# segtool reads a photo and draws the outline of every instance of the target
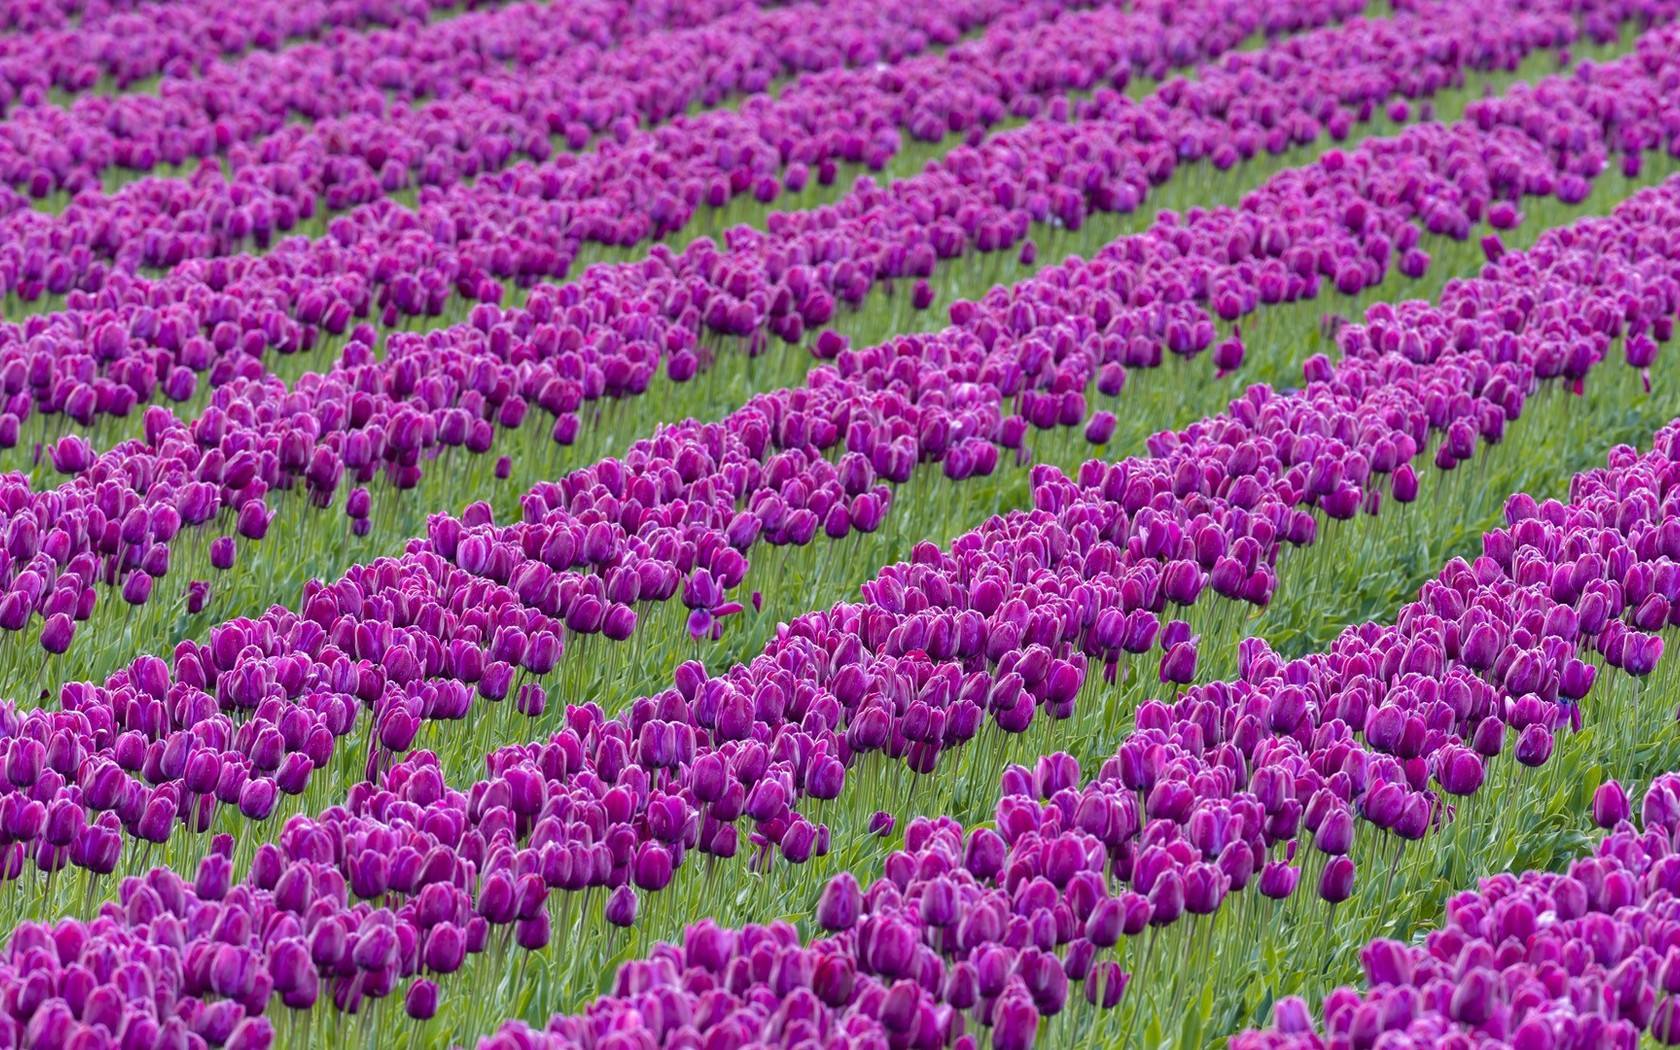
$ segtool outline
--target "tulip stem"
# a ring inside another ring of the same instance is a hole
[[[1159,927],[1152,927],[1138,969],[1133,975],[1132,982],[1134,986],[1149,971],[1156,940],[1159,935]],[[1130,1039],[1133,1025],[1137,1019],[1138,1011],[1133,1010],[1128,1012],[1128,1019],[1119,1045],[1123,1047],[1130,1046]],[[1156,989],[1150,984],[1148,995],[1151,1006],[1154,1006]]]

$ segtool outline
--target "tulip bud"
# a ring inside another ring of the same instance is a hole
[[[1314,1031],[1314,1026],[1305,1000],[1297,996],[1290,996],[1279,999],[1274,1005],[1274,1025],[1279,1033],[1291,1035],[1307,1034]]]
[[[1543,765],[1549,760],[1554,746],[1552,733],[1544,726],[1538,723],[1532,723],[1525,728],[1519,738],[1515,753],[1518,762],[1525,766],[1536,767]]]
[[[1345,856],[1335,856],[1328,862],[1320,878],[1319,891],[1321,898],[1332,904],[1337,904],[1351,897],[1354,885],[1355,867],[1351,859]]]
[[[1119,1005],[1131,976],[1122,970],[1118,962],[1110,961],[1097,962],[1085,979],[1085,996],[1089,1004],[1105,1010],[1112,1009]]]
[[[40,642],[43,649],[50,654],[59,655],[68,650],[75,633],[75,625],[70,616],[63,613],[59,613],[48,618],[43,627]],[[146,586],[148,597],[150,588]]]
[[[1262,870],[1259,885],[1262,895],[1275,900],[1282,900],[1292,896],[1298,883],[1300,872],[1298,868],[1293,867],[1282,861],[1274,861],[1267,864]]]
[[[1018,994],[1011,994],[999,1001],[995,1009],[992,1032],[992,1047],[996,1050],[1031,1050],[1038,1035],[1039,1013],[1030,997]]]
[[[466,939],[462,930],[452,922],[443,922],[431,929],[426,936],[423,955],[426,968],[436,973],[445,975],[453,973],[462,965],[466,955]]]
[[[1450,794],[1461,796],[1473,795],[1480,787],[1485,777],[1481,758],[1472,750],[1456,746],[1447,753],[1438,772],[1438,777],[1444,790]]]
[[[1615,779],[1604,781],[1594,793],[1591,805],[1593,822],[1599,827],[1607,830],[1612,829],[1623,820],[1629,819],[1631,812],[1631,805],[1625,790]]]
[[[616,926],[626,928],[634,925],[637,911],[637,899],[633,890],[627,885],[621,885],[610,895],[605,908],[605,916],[608,922]]]
[[[405,996],[405,1009],[408,1016],[417,1021],[427,1021],[435,1015],[438,1003],[439,991],[436,983],[428,979],[416,979],[410,986]]]

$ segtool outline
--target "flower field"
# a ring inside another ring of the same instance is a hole
[[[509,1050],[1000,1050],[1112,1048],[1581,1050],[1680,1045],[1680,373],[1668,348],[1680,317],[1680,0],[244,0],[0,0],[0,1050],[374,1047]]]

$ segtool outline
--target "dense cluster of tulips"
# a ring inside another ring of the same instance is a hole
[[[293,41],[319,37],[337,30],[421,23],[456,6],[449,0],[338,0],[300,4],[256,3],[235,8],[206,2],[174,5],[119,0],[112,2],[69,3],[11,0],[0,11],[0,24],[10,33],[0,45],[0,109],[47,104],[54,92],[81,93],[104,85],[122,91],[161,75],[192,76],[203,72],[218,59],[256,49],[273,50]]]
[[[346,1042],[495,1048],[1204,1046],[1627,1046],[1680,1043],[1680,982],[1669,930],[1680,804],[1674,629],[1680,621],[1680,402],[1665,353],[1679,308],[1680,34],[1676,0],[1286,0],[963,0],[952,5],[596,0],[575,4],[5,0],[0,17],[0,457],[0,633],[0,1047],[270,1047]]]
[[[502,283],[565,274],[584,245],[630,245],[680,231],[692,215],[743,195],[769,204],[783,193],[836,180],[841,163],[879,168],[900,151],[905,135],[924,142],[1047,111],[1066,114],[1068,93],[1119,84],[1225,52],[1256,32],[1317,25],[1358,8],[1347,0],[1293,0],[1270,13],[1229,1],[1063,12],[1054,3],[990,0],[964,7],[886,9],[870,2],[826,9],[821,21],[785,8],[741,18],[728,36],[712,26],[642,39],[624,65],[658,76],[653,84],[626,83],[624,68],[569,68],[588,59],[565,53],[552,73],[523,68],[502,91],[484,85],[385,114],[347,105],[348,115],[285,128],[282,107],[270,137],[229,152],[230,175],[213,167],[187,179],[148,178],[110,194],[82,194],[57,215],[43,215],[15,198],[2,228],[15,250],[0,269],[4,293],[22,301],[59,303],[76,290],[92,296],[91,309],[131,306],[155,285],[173,301],[189,288],[232,289],[313,329],[342,336],[356,317],[434,317],[448,298],[498,301]],[[774,98],[760,96],[739,108],[681,117],[682,109],[713,94],[747,91],[771,78],[878,58],[922,40],[926,46],[989,20],[997,24],[979,39],[881,71],[869,66],[795,80]],[[1510,54],[1566,42],[1576,30],[1569,17],[1541,14],[1502,31],[1486,53],[1441,61],[1496,64]],[[290,85],[319,78],[287,70],[272,89],[241,84],[239,94],[258,106],[281,107]],[[55,184],[38,160],[18,156],[13,181],[41,196]],[[86,136],[56,124],[41,131],[42,149],[57,154]],[[123,150],[77,145],[95,167],[78,177],[97,184],[105,157]],[[389,207],[390,193],[437,186],[411,210]],[[311,220],[330,236],[317,244],[282,240]],[[114,282],[140,269],[172,267],[170,281]],[[268,246],[276,250],[232,265],[221,257],[245,245]],[[500,134],[485,133],[487,96],[499,100]],[[494,13],[503,20],[531,10],[519,6]],[[158,148],[139,144],[141,168]],[[221,320],[195,319],[204,336]],[[52,250],[51,244],[85,247],[79,254]],[[178,120],[158,118],[171,136]],[[520,157],[528,162],[488,178]],[[382,89],[351,84],[357,95]],[[541,84],[560,98],[542,100]]]
[[[1416,945],[1376,939],[1360,951],[1361,968],[1371,989],[1366,997],[1351,988],[1339,988],[1324,1000],[1325,1032],[1318,1032],[1306,1003],[1295,997],[1278,1002],[1274,1030],[1244,1033],[1231,1045],[1256,1050],[1281,1047],[1496,1045],[1523,1047],[1635,1047],[1645,1035],[1663,1047],[1680,1042],[1674,936],[1676,880],[1676,835],[1680,830],[1680,777],[1668,772],[1652,780],[1634,824],[1628,793],[1616,780],[1607,780],[1594,795],[1590,818],[1609,832],[1589,855],[1572,861],[1566,870],[1493,874],[1447,902],[1445,922]]]
[[[682,113],[692,102],[717,102],[733,93],[758,91],[793,73],[900,58],[1033,4],[990,0],[923,11],[857,3],[826,6],[822,20],[810,4],[785,8],[712,0],[647,12],[607,2],[560,8],[519,3],[432,27],[422,22],[218,65],[202,76],[171,82],[158,95],[84,99],[69,107],[37,107],[15,115],[6,182],[31,196],[101,187],[101,176],[112,170],[139,173],[227,153],[236,167],[258,166],[237,188],[267,191],[280,203],[293,203],[368,176],[374,188],[412,167],[416,186],[453,180],[503,165],[513,154],[543,160],[551,154],[550,135],[579,147],[591,136]],[[283,131],[289,115],[307,116],[314,124]],[[139,195],[115,194],[110,205]]]
[[[614,608],[683,591],[703,630],[720,607],[744,607],[746,597],[723,594],[743,579],[746,550],[760,534],[781,546],[874,531],[918,462],[942,461],[951,480],[992,474],[1001,451],[1024,459],[1042,431],[1077,428],[1099,445],[1113,437],[1115,414],[1090,402],[1117,393],[1132,371],[1211,350],[1216,371],[1241,375],[1246,349],[1238,336],[1216,340],[1218,326],[1286,305],[1377,287],[1392,271],[1415,279],[1483,218],[1496,229],[1515,224],[1526,198],[1578,203],[1613,161],[1627,171],[1668,164],[1672,137],[1659,93],[1674,53],[1663,29],[1626,59],[1548,81],[1546,92],[1474,103],[1471,123],[1422,126],[1270,179],[1238,211],[1216,210],[1163,221],[1080,264],[1055,268],[1017,289],[953,307],[954,329],[853,351],[832,331],[813,340],[817,356],[837,359],[802,385],[756,399],[721,424],[677,427],[637,450],[632,471],[662,474],[636,489],[615,458],[597,523],[579,506],[549,513],[598,483],[590,467],[556,490],[538,486],[516,509],[547,533],[595,526],[597,553],[576,542],[547,555],[548,569],[618,565],[627,549],[648,566],[633,589],[592,590],[574,619],[569,590],[546,608],[580,630],[630,632],[635,614]],[[14,578],[44,551],[58,567],[20,598],[6,626],[51,655],[69,647],[77,625],[120,594],[130,608],[154,602],[155,581],[173,575],[163,602],[194,614],[237,558],[235,536],[271,550],[319,548],[316,537],[371,533],[380,506],[414,504],[405,497],[440,454],[508,453],[497,472],[517,460],[545,464],[580,435],[603,401],[648,390],[661,369],[684,380],[717,363],[702,313],[692,301],[668,322],[595,282],[599,268],[583,281],[544,292],[519,311],[481,305],[464,324],[422,336],[395,335],[381,358],[364,323],[332,370],[288,384],[261,374],[261,357],[240,352],[231,320],[217,325],[244,374],[222,384],[190,423],[155,405],[140,409],[132,386],[59,380],[40,353],[10,365],[19,383],[0,433],[19,433],[33,397],[60,398],[75,419],[98,416],[100,390],[113,410],[143,417],[138,437],[101,453],[73,432],[42,449],[43,458],[70,480],[50,489],[20,486],[8,515]],[[687,252],[709,262],[720,283],[737,284],[736,253],[712,248]],[[211,342],[188,339],[180,351],[203,364],[214,357]],[[152,366],[189,390],[197,381],[188,367]],[[817,462],[843,443],[851,456],[831,473]],[[56,355],[57,341],[40,333],[21,345]],[[528,558],[547,540],[516,525]],[[163,340],[165,320],[148,307],[144,329]],[[648,296],[676,293],[669,278],[644,283]],[[774,262],[779,240],[745,253]],[[289,503],[295,507],[271,536],[270,519]],[[649,273],[652,267],[625,264],[611,274]],[[315,523],[310,506],[339,511]],[[509,449],[508,430],[531,436]],[[385,529],[389,550],[404,530]]]
[[[548,1031],[564,1045],[590,1045],[590,1032],[645,1025],[656,1044],[702,1025],[762,1026],[766,988],[789,1043],[830,1028],[942,1046],[978,1023],[1001,1045],[1031,1046],[1041,1020],[1070,1007],[1070,981],[1112,1021],[1069,1012],[1066,1024],[1161,1024],[1144,1003],[1121,1011],[1128,983],[1174,981],[1186,959],[1116,947],[1181,922],[1248,937],[1224,898],[1251,886],[1270,901],[1293,902],[1304,868],[1316,877],[1304,909],[1354,900],[1359,846],[1409,874],[1404,844],[1488,818],[1469,804],[1492,779],[1570,761],[1570,723],[1642,715],[1633,683],[1654,671],[1679,590],[1680,522],[1665,504],[1680,462],[1680,426],[1670,426],[1646,456],[1619,449],[1605,468],[1576,477],[1568,504],[1513,497],[1475,562],[1451,564],[1389,628],[1351,628],[1324,654],[1286,662],[1261,642],[1243,643],[1240,677],[1139,706],[1133,729],[1089,782],[1067,753],[1003,769],[993,829],[964,833],[950,818],[913,820],[868,894],[846,873],[823,890],[812,917],[830,935],[806,947],[790,927],[726,931],[702,920],[674,947],[627,966],[587,1020],[558,1019]],[[1159,683],[1181,680],[1171,656],[1189,641],[1182,621],[1110,628],[1100,585],[1126,550],[1094,525],[1101,510],[1126,520],[1123,499],[1096,496],[1060,511],[1019,513],[883,573],[858,604],[803,618],[758,661],[716,679],[687,664],[671,689],[615,721],[574,707],[567,728],[543,744],[492,752],[490,779],[450,792],[431,752],[418,752],[359,784],[318,819],[296,818],[252,856],[246,881],[230,887],[232,838],[216,838],[190,881],[163,868],[128,882],[96,922],[22,927],[12,961],[42,993],[25,1018],[54,1039],[126,998],[137,971],[161,968],[169,994],[110,1020],[148,1033],[175,1025],[217,1042],[265,1037],[255,1004],[310,1007],[325,993],[346,1011],[401,990],[411,1016],[429,1016],[444,979],[508,928],[520,950],[540,951],[574,909],[549,897],[608,890],[604,923],[633,926],[642,896],[667,892],[686,853],[736,857],[740,822],[751,826],[748,851],[800,866],[833,848],[833,830],[809,823],[796,800],[849,799],[854,772],[882,749],[922,777],[935,776],[941,750],[988,749],[1039,720],[1086,719],[1068,737],[1086,741],[1116,714],[1083,678],[1088,658],[1163,647]],[[202,653],[187,649],[173,668],[145,659],[110,683],[137,710],[159,691],[184,701]],[[1662,219],[1641,199],[1608,221],[1552,238],[1592,255]],[[52,781],[46,749],[26,731],[15,736],[5,764],[12,783]],[[52,977],[53,959],[80,983],[81,1010],[71,1009]],[[334,621],[346,643],[379,646],[377,626]],[[399,749],[412,728],[385,718],[378,747]],[[416,662],[391,645],[378,665],[400,679]],[[54,818],[14,794],[17,827]],[[914,697],[895,715],[892,689]],[[305,627],[331,615],[314,602]],[[232,651],[226,631],[209,648]]]
[[[1443,24],[1438,10],[1308,33],[1288,50],[1236,54],[1175,90],[1136,104],[1106,88],[1071,108],[1065,96],[1229,48],[1262,23],[1233,14],[1231,4],[1171,5],[1172,27],[1150,10],[1073,12],[1020,31],[1029,10],[968,45],[882,73],[862,69],[800,80],[762,106],[681,119],[582,155],[563,151],[548,163],[423,196],[413,211],[375,202],[326,220],[326,239],[288,242],[260,257],[222,258],[256,234],[263,242],[334,206],[321,178],[344,179],[342,195],[383,197],[378,168],[400,169],[382,135],[344,134],[384,158],[364,176],[352,177],[338,161],[299,165],[290,143],[270,163],[280,195],[237,167],[231,183],[213,171],[194,181],[147,179],[111,196],[89,194],[55,217],[17,205],[4,228],[13,257],[0,267],[7,293],[27,302],[47,297],[70,306],[10,335],[27,372],[55,363],[37,386],[68,386],[36,408],[83,421],[157,396],[191,397],[195,376],[232,351],[237,358],[295,352],[349,336],[361,318],[385,323],[467,312],[450,302],[500,301],[506,283],[566,274],[585,244],[628,245],[681,230],[692,216],[741,195],[773,200],[786,188],[835,177],[838,162],[881,166],[898,150],[902,131],[930,140],[1015,115],[1043,118],[900,186],[887,213],[877,191],[854,194],[808,234],[771,223],[779,245],[743,244],[721,260],[707,247],[607,271],[591,294],[624,302],[616,314],[664,316],[690,333],[793,340],[881,281],[927,279],[941,258],[1017,248],[1034,223],[1077,228],[1092,212],[1129,212],[1179,164],[1207,158],[1218,167],[1348,131],[1396,97],[1431,96],[1477,70],[1508,68],[1533,51],[1567,45],[1579,31],[1565,11],[1514,12],[1491,25]],[[1325,3],[1276,4],[1273,25],[1321,22],[1344,12]],[[86,358],[94,373],[132,392],[94,389],[92,403],[67,411]],[[603,328],[659,361],[663,333]],[[1602,26],[1667,19],[1666,7],[1631,14],[1606,4]],[[134,359],[134,341],[173,347],[172,361]],[[175,266],[158,280],[127,276],[141,267]],[[1064,170],[1069,151],[1100,159]],[[460,135],[414,133],[414,140],[455,142]],[[1347,84],[1333,101],[1322,94],[1330,79]],[[585,332],[585,346],[622,353]],[[444,167],[489,163],[471,156]],[[679,286],[692,302],[670,301]]]

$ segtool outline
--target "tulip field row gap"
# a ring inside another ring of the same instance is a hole
[[[854,2],[826,29],[802,9],[700,0],[643,8],[494,5],[438,21],[421,5],[323,4],[286,24],[348,27],[296,44],[259,5],[240,23],[258,54],[166,69],[161,94],[73,101],[74,146],[46,94],[95,86],[72,48],[61,66],[7,73],[7,325],[0,329],[0,444],[20,473],[0,477],[0,979],[0,1046],[813,1046],[1316,1046],[1410,1045],[1623,1046],[1680,1039],[1680,958],[1665,958],[1680,800],[1675,643],[1680,597],[1680,388],[1668,346],[1680,306],[1680,35],[1668,0],[1515,3],[1499,15],[1442,0],[1372,11],[1331,3],[1110,8],[992,0],[937,13]],[[374,40],[403,56],[336,79],[307,125],[279,98],[226,103],[217,91],[366,54]],[[40,42],[128,16],[71,0],[8,0],[0,19]],[[179,120],[175,147],[236,157],[228,173],[112,184],[112,170],[177,164],[146,144]],[[275,206],[304,238],[245,237]],[[627,83],[641,55],[665,56],[669,82]],[[633,148],[649,173],[639,187],[620,168]],[[838,191],[860,164],[888,176]],[[76,193],[57,215],[24,200]],[[466,127],[484,146],[433,148]]]

